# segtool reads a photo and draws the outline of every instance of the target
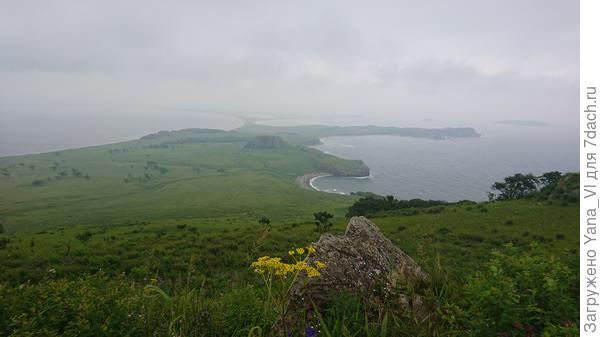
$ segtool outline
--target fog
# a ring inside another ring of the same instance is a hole
[[[240,122],[239,116],[312,121],[325,118],[335,123],[336,119],[366,120],[378,124],[414,126],[426,121],[449,126],[476,126],[502,119],[539,120],[564,127],[567,135],[577,136],[579,72],[579,4],[572,0],[491,1],[469,0],[447,1],[176,1],[0,1],[0,156],[104,143],[134,138],[151,131],[192,127],[235,128]]]

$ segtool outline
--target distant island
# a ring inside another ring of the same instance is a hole
[[[441,140],[455,138],[476,138],[482,136],[473,128],[467,127],[430,128],[369,126],[335,126],[315,125],[293,126],[274,126],[258,124],[247,120],[244,125],[236,129],[229,131],[213,129],[186,129],[175,131],[161,131],[141,137],[140,140],[158,140],[162,142],[151,146],[165,146],[181,144],[250,142],[250,147],[258,146],[255,142],[261,143],[273,141],[269,136],[276,136],[293,145],[310,146],[321,144],[320,138],[342,136],[388,135]],[[264,138],[255,139],[258,135]]]
[[[515,125],[520,126],[541,127],[546,127],[551,125],[547,123],[542,121],[528,120],[499,120],[495,122],[497,123],[495,124]]]
[[[390,135],[421,138],[435,139],[440,140],[454,138],[474,138],[482,136],[473,128],[466,127],[429,128],[380,126],[369,125],[363,126],[336,126],[314,125],[292,126],[272,126],[248,122],[234,131],[245,133],[269,135],[299,135],[312,138],[307,145],[311,142],[316,144],[321,143],[317,140],[324,137],[347,136],[382,135]]]

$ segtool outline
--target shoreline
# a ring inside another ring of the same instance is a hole
[[[331,174],[327,173],[309,173],[302,176],[297,177],[296,180],[297,184],[303,189],[321,192],[323,192],[316,188],[315,188],[313,184],[314,180],[315,180],[322,177],[331,176]]]
[[[328,173],[309,173],[302,176],[297,177],[296,180],[297,184],[303,189],[315,191],[319,192],[336,194],[349,195],[346,193],[326,190],[324,191],[319,189],[314,186],[314,181],[320,178],[324,177],[333,176],[332,174]],[[363,180],[364,179],[369,179],[373,177],[370,173],[368,176],[364,176],[348,177],[349,178],[359,179]]]

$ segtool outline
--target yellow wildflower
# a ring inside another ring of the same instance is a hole
[[[305,270],[308,266],[306,262],[302,261],[298,261],[294,266],[297,271]]]
[[[276,276],[282,279],[287,277],[290,274],[296,274],[302,271],[306,271],[308,277],[311,278],[317,277],[321,275],[320,270],[326,267],[325,263],[319,261],[315,261],[313,266],[309,265],[302,257],[307,251],[309,255],[315,252],[315,248],[312,246],[308,246],[305,248],[298,248],[288,251],[288,254],[294,258],[294,262],[289,264],[281,261],[283,260],[278,257],[263,256],[259,258],[254,262],[251,265],[255,273],[262,275],[266,275],[267,278],[271,278],[272,276]]]
[[[319,271],[313,267],[308,267],[306,270],[309,278],[313,278],[317,277],[321,275]]]

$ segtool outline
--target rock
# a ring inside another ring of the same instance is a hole
[[[427,276],[420,266],[410,257],[383,235],[377,226],[364,217],[352,217],[347,227],[345,234],[340,236],[325,234],[313,245],[317,252],[309,257],[309,264],[316,260],[324,262],[327,266],[320,277],[311,280],[303,287],[298,286],[306,282],[303,280],[299,280],[295,289],[298,294],[308,295],[313,301],[326,300],[341,292],[348,292],[358,295],[367,295],[373,292],[374,287],[384,287],[391,290],[400,284],[414,286],[426,280]]]
[[[387,295],[394,294],[399,307],[418,313],[425,310],[423,302],[419,295],[402,293],[402,289],[411,288],[417,289],[428,280],[428,276],[414,260],[383,235],[377,226],[363,216],[351,218],[346,229],[346,233],[342,235],[324,234],[313,246],[316,250],[308,259],[308,265],[314,265],[317,260],[326,264],[319,277],[309,279],[303,274],[299,275],[293,287],[284,321],[280,320],[271,334],[273,336],[286,336],[286,332],[304,321],[318,322],[313,312],[313,304],[319,307],[342,293],[349,293],[360,297],[366,301],[382,302]]]
[[[321,276],[311,279],[302,276],[298,278],[293,287],[286,320],[286,326],[294,326],[293,317],[297,317],[299,312],[312,311],[312,303],[318,306],[330,300],[343,293],[350,293],[367,300],[379,297],[398,289],[398,286],[418,288],[422,284],[427,281],[428,276],[414,260],[384,236],[376,225],[364,217],[352,217],[344,235],[334,235],[326,234],[313,244],[317,251],[309,257],[308,263],[313,265],[316,260],[326,263],[326,268],[321,271]],[[401,294],[397,301],[404,303],[409,307],[422,303],[421,298],[414,298]]]

